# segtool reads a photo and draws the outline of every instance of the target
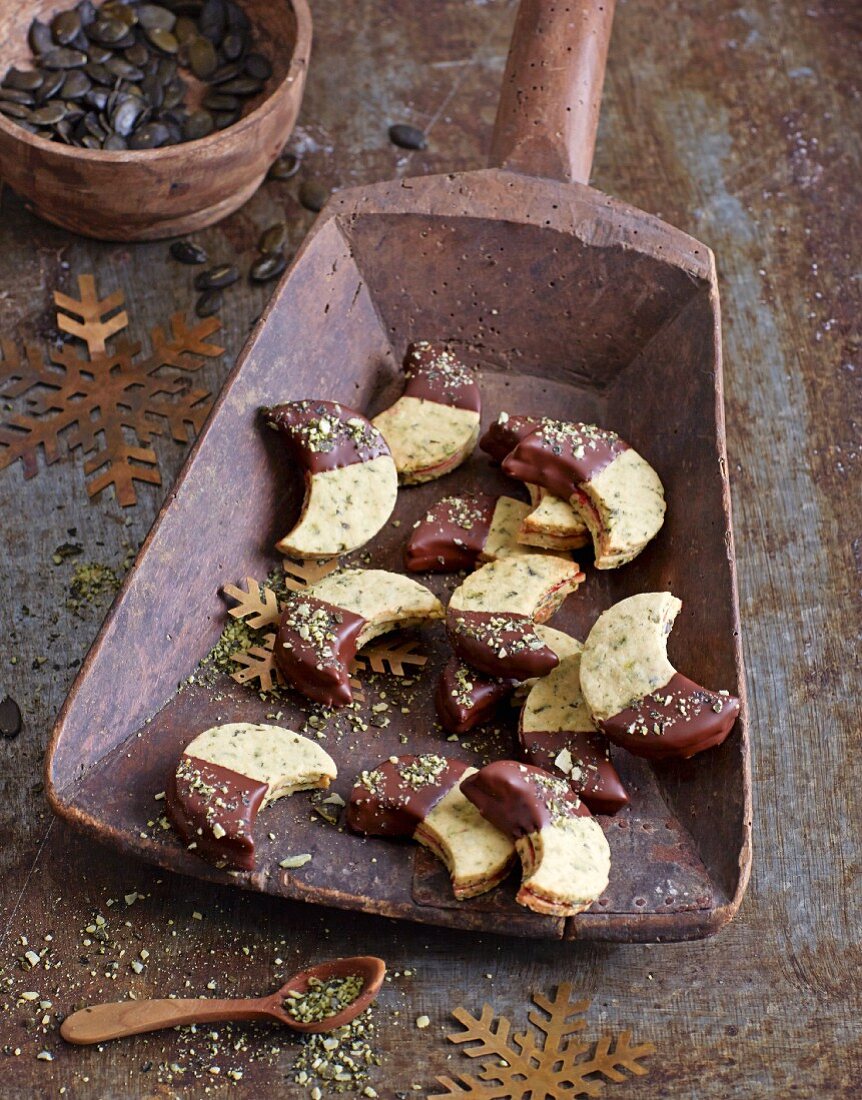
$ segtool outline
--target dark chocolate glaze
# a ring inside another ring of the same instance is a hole
[[[559,663],[559,658],[535,633],[533,621],[526,615],[449,609],[446,618],[447,634],[456,655],[476,669],[493,677],[504,677],[522,680],[547,674]]]
[[[290,684],[309,698],[328,706],[344,706],[352,701],[350,682],[350,666],[356,652],[358,636],[366,622],[364,618],[346,609],[301,593],[289,593],[281,614],[273,651],[275,664]]]
[[[521,756],[527,762],[565,779],[575,793],[579,795],[593,813],[613,814],[629,803],[630,799],[611,759],[607,740],[601,733],[584,731],[528,732],[519,729],[519,743]],[[576,768],[571,775],[558,768],[554,762],[563,749],[568,749]]]
[[[560,498],[568,501],[580,485],[588,482],[613,461],[619,454],[628,449],[628,445],[613,432],[587,424],[545,420],[534,432],[525,436],[502,462],[502,469],[507,475],[529,483],[541,485]]]
[[[444,729],[451,733],[462,734],[491,719],[498,706],[510,696],[519,683],[516,679],[490,677],[473,669],[454,656],[447,662],[438,680],[434,698],[436,710]]]
[[[466,494],[462,496],[442,498],[417,522],[405,546],[404,560],[406,568],[412,572],[449,572],[472,568],[476,563],[487,539],[495,508],[497,498],[489,494]]]
[[[502,421],[498,418],[486,431],[482,436],[479,442],[480,448],[490,455],[493,461],[501,463],[520,441],[533,432],[542,424],[542,418],[524,416],[520,415],[511,415]]]
[[[404,395],[426,400],[451,407],[467,409],[479,413],[481,409],[481,396],[475,375],[445,344],[419,341],[408,346],[403,365],[403,369],[407,379]]]
[[[166,790],[166,805],[167,815],[186,844],[195,843],[194,852],[206,860],[223,865],[232,870],[253,870],[255,865],[253,826],[269,785],[231,770],[195,757],[184,755]],[[216,837],[213,831],[215,824],[224,829],[224,835]]]
[[[588,808],[572,790],[568,783],[542,769],[512,760],[501,760],[489,764],[463,781],[460,787],[463,793],[489,822],[514,840],[532,834],[563,819],[579,816],[591,816]]]
[[[372,770],[362,774],[352,790],[346,811],[346,822],[354,831],[370,835],[393,837],[411,837],[430,811],[458,782],[469,765],[461,761],[431,754],[421,756],[407,755],[383,761]]]
[[[686,758],[722,743],[729,734],[740,711],[740,701],[735,696],[708,691],[676,672],[669,682],[662,688],[608,719],[598,722],[599,727],[611,741],[635,755],[651,759]]]
[[[338,403],[324,400],[302,400],[262,409],[261,413],[266,423],[280,432],[300,465],[311,474],[341,468],[390,454],[389,448],[380,432],[360,413]]]

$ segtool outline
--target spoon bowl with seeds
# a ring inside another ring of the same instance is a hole
[[[311,17],[306,0],[207,0],[199,6],[164,0],[160,3],[113,0],[8,0],[0,6],[0,158],[5,182],[42,218],[75,232],[106,240],[146,240],[184,234],[217,222],[244,203],[259,186],[293,129],[302,99],[311,43]]]
[[[386,972],[385,961],[373,955],[338,959],[309,968],[294,975],[277,991],[264,997],[251,999],[162,999],[116,1002],[86,1007],[68,1016],[61,1025],[61,1035],[71,1044],[86,1045],[175,1026],[230,1021],[276,1021],[298,1032],[317,1033],[334,1031],[348,1023],[365,1011],[377,996]]]

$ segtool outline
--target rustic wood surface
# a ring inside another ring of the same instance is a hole
[[[92,845],[52,820],[41,790],[40,761],[51,724],[105,606],[72,612],[65,606],[75,558],[52,563],[56,546],[78,541],[85,559],[119,567],[144,535],[167,488],[141,487],[138,507],[124,512],[109,499],[89,503],[77,459],[67,459],[25,482],[18,467],[0,473],[0,514],[3,518],[2,685],[23,705],[26,727],[17,739],[3,742],[2,1039],[5,1097],[196,1097],[236,1087],[249,1094],[306,1095],[286,1078],[296,1049],[292,1038],[265,1028],[237,1029],[215,1055],[206,1033],[144,1036],[99,1051],[64,1048],[54,1015],[97,999],[177,995],[254,996],[276,988],[296,966],[336,954],[375,952],[386,956],[394,975],[381,995],[377,1044],[385,1061],[373,1078],[381,1097],[420,1086],[419,1095],[467,1060],[443,1039],[456,1003],[477,1011],[485,1000],[520,1022],[530,993],[564,978],[591,1001],[589,1034],[627,1029],[657,1045],[648,1076],[607,1088],[608,1096],[851,1097],[861,1092],[858,795],[851,777],[860,734],[858,645],[862,567],[859,478],[858,275],[855,271],[859,162],[858,10],[852,2],[667,4],[632,0],[618,4],[593,179],[598,188],[660,215],[714,247],[718,259],[724,319],[728,438],[754,751],[755,863],[751,886],[737,919],[713,941],[666,946],[556,945],[425,929],[262,898],[159,873]],[[237,215],[199,236],[217,259],[251,259],[258,230],[285,210],[296,245],[312,219],[295,201],[298,179],[314,176],[334,186],[484,163],[513,13],[510,3],[341,4],[315,3],[315,54],[294,147],[305,153],[302,177],[267,185]],[[48,339],[52,332],[51,291],[74,289],[73,275],[95,270],[104,289],[121,286],[139,335],[192,298],[192,270],[169,263],[164,245],[96,245],[37,221],[5,190],[0,211],[0,332]],[[205,367],[201,385],[217,386],[273,288],[241,286],[226,295],[223,362]],[[386,125],[411,120],[431,130],[428,151],[406,154],[387,143]],[[157,443],[167,486],[184,454],[168,439]],[[103,956],[89,927],[98,913],[108,921]],[[47,952],[35,970],[19,961],[27,949]],[[150,953],[139,975],[129,965],[142,949]],[[18,998],[33,990],[52,1007]],[[432,1019],[426,1031],[413,1026],[421,1013]]]

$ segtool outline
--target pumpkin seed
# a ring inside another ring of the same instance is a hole
[[[219,87],[219,91],[226,94],[241,96],[245,97],[255,95],[259,93],[262,87],[261,83],[248,76],[239,76],[223,83]]]
[[[207,136],[212,133],[215,127],[213,115],[207,110],[201,109],[190,113],[185,121],[183,129],[186,140],[196,140]]]
[[[169,31],[157,27],[152,29],[145,29],[146,36],[152,44],[165,53],[170,54],[176,54],[179,48],[179,43],[175,36]]]
[[[272,74],[272,65],[266,57],[259,53],[250,53],[245,57],[244,70],[247,75],[252,78],[259,81],[264,82],[270,78]]]
[[[201,264],[207,262],[208,256],[205,250],[199,245],[193,242],[185,240],[177,240],[172,243],[169,250],[172,258],[183,264],[192,265]]]
[[[423,150],[427,148],[427,138],[424,132],[416,127],[406,124],[395,124],[389,127],[388,133],[391,142],[400,147],[411,150]]]
[[[63,85],[68,74],[66,70],[57,70],[43,73],[44,79],[42,84],[38,90],[36,96],[37,102],[42,103],[55,97]]]
[[[282,248],[285,242],[287,234],[287,226],[285,222],[279,221],[268,227],[261,235],[258,241],[258,251],[262,253],[269,253],[274,252]]]
[[[232,111],[224,112],[214,112],[214,122],[215,130],[220,131],[231,126],[241,118],[242,111],[239,106]]]
[[[224,0],[206,0],[197,21],[199,32],[215,43],[219,43],[225,34],[228,12]]]
[[[134,26],[138,22],[137,10],[129,4],[112,0],[107,0],[102,6],[102,11],[111,18],[121,22],[128,29]]]
[[[125,37],[128,31],[127,25],[121,20],[104,16],[100,16],[84,30],[88,38],[103,45],[115,44]]]
[[[209,317],[220,310],[222,305],[223,299],[222,292],[218,289],[210,289],[203,292],[197,300],[195,307],[195,311],[198,317],[203,318]]]
[[[170,136],[167,127],[161,122],[150,122],[137,129],[128,139],[128,148],[134,150],[140,150],[156,148],[164,144]]]
[[[26,91],[32,91],[40,87],[44,79],[43,74],[37,70],[18,70],[13,67],[8,72],[2,82],[2,87]]]
[[[48,25],[35,18],[32,22],[28,31],[28,43],[32,51],[36,54],[42,54],[50,51],[55,48],[55,43],[50,29]]]
[[[137,9],[137,16],[139,24],[146,30],[160,29],[173,32],[177,21],[176,14],[164,7],[154,4],[140,4]]]
[[[175,25],[173,29],[175,36],[181,45],[189,45],[198,35],[197,25],[194,20],[187,16],[183,15],[178,17]]]
[[[102,148],[108,151],[122,151],[128,149],[128,145],[125,139],[115,132],[108,135],[103,143]]]
[[[82,28],[90,25],[97,17],[97,11],[95,5],[89,0],[82,0],[77,5],[75,10],[78,14]]]
[[[6,100],[0,100],[0,114],[10,118],[24,120],[30,120],[31,108],[26,105]]]
[[[301,184],[298,195],[300,203],[307,209],[314,212],[318,212],[322,209],[330,195],[330,190],[323,185],[316,181],[308,180]]]
[[[64,46],[69,45],[81,29],[81,21],[78,13],[74,10],[58,13],[51,22],[51,31],[55,42],[59,45]]]
[[[68,72],[63,82],[61,92],[63,99],[68,100],[76,100],[82,98],[90,89],[92,85],[84,71],[75,69]]]
[[[209,39],[199,35],[188,45],[188,57],[189,67],[196,77],[201,80],[207,80],[215,71],[218,64],[218,57],[215,47]]]
[[[235,265],[223,264],[209,269],[199,274],[194,281],[195,288],[202,291],[226,288],[239,280],[241,274]]]
[[[131,64],[139,68],[145,66],[150,57],[150,53],[143,42],[137,42],[131,47],[127,48],[124,52],[126,60]]]
[[[264,253],[250,268],[250,280],[257,282],[266,282],[280,275],[285,269],[287,265],[287,260],[282,250]]]
[[[50,126],[59,122],[66,116],[67,111],[64,102],[57,100],[52,100],[41,107],[37,108],[30,113],[28,121],[37,126]]]
[[[126,81],[135,82],[143,81],[144,75],[143,70],[132,64],[120,56],[115,56],[106,62],[104,67],[110,71],[114,76]]]
[[[86,50],[87,55],[90,62],[95,63],[103,64],[115,55],[112,48],[92,42],[90,42]]]
[[[268,178],[279,180],[286,180],[291,178],[298,172],[300,165],[299,158],[292,154],[282,154],[270,167],[268,174]]]
[[[9,102],[13,102],[27,106],[34,106],[36,101],[32,92],[11,88],[0,88],[0,99]]]
[[[244,53],[246,48],[246,38],[244,34],[238,31],[230,31],[222,40],[220,48],[223,55],[228,61],[234,61],[241,57]]]
[[[85,66],[88,60],[86,54],[80,51],[64,47],[58,47],[42,55],[41,63],[44,67],[52,70],[77,68]]]
[[[231,95],[223,94],[219,92],[208,92],[203,101],[203,106],[213,111],[233,111],[239,107],[239,101],[235,96]]]
[[[230,62],[218,67],[210,78],[209,83],[219,85],[238,76],[241,72],[242,66],[237,62]]]
[[[110,116],[110,121],[113,131],[123,137],[128,138],[137,125],[141,116],[147,108],[143,102],[135,97],[130,96],[117,103]]]

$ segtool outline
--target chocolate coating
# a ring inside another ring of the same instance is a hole
[[[253,870],[255,863],[253,826],[269,785],[199,758],[184,755],[166,790],[166,808],[168,816],[186,844],[195,843],[195,852],[203,858],[235,870]],[[216,837],[213,831],[215,824],[225,831],[223,836]]]
[[[405,547],[404,557],[406,568],[412,572],[449,572],[471,568],[475,565],[487,539],[494,513],[497,498],[488,494],[466,494],[442,499],[432,506],[422,519],[417,522]]]
[[[456,657],[452,657],[445,665],[438,680],[434,698],[436,710],[444,729],[451,733],[462,734],[489,720],[499,705],[511,695],[519,681],[514,679],[489,677],[471,668]]]
[[[536,430],[543,423],[541,418],[518,415],[510,415],[503,421],[498,419],[490,425],[479,441],[479,445],[482,450],[489,454],[493,461],[501,463],[520,441]]]
[[[578,486],[589,481],[629,447],[616,433],[587,424],[545,420],[533,433],[526,435],[502,461],[502,470],[509,476],[544,487],[556,496],[568,501],[572,497]]]
[[[407,755],[383,761],[371,771],[362,773],[352,791],[346,811],[346,822],[354,831],[370,835],[393,837],[412,837],[417,828],[433,808],[458,782],[469,765],[461,761],[431,754],[421,756]]]
[[[740,711],[740,700],[733,695],[709,692],[677,672],[663,688],[646,696],[636,703],[608,719],[598,722],[600,729],[613,742],[635,755],[651,759],[686,758],[720,744],[728,736]]]
[[[403,365],[403,369],[407,379],[404,395],[458,408],[481,412],[481,397],[475,374],[443,344],[417,340],[408,346]]]
[[[462,792],[488,821],[514,840],[534,833],[565,818],[580,816],[591,816],[588,808],[571,789],[568,783],[542,769],[511,760],[503,760],[491,763],[463,781],[461,785]]]
[[[559,658],[535,633],[533,620],[524,615],[451,609],[447,610],[446,624],[448,637],[456,655],[481,672],[493,677],[505,677],[523,680],[547,674],[559,663]]]
[[[613,814],[629,803],[630,799],[611,759],[606,738],[599,733],[562,731],[555,732],[525,731],[519,733],[520,752],[524,760],[566,780],[574,792],[579,795],[593,813]],[[557,767],[555,761],[563,749],[569,750],[574,766],[570,774]]]
[[[266,423],[280,432],[300,465],[312,474],[345,467],[390,454],[390,450],[379,430],[360,413],[336,402],[321,400],[300,400],[260,410]]]
[[[346,609],[301,593],[290,593],[280,617],[273,653],[275,663],[288,682],[309,698],[328,706],[342,706],[351,703],[350,666],[356,652],[358,636],[366,622],[365,618]]]

